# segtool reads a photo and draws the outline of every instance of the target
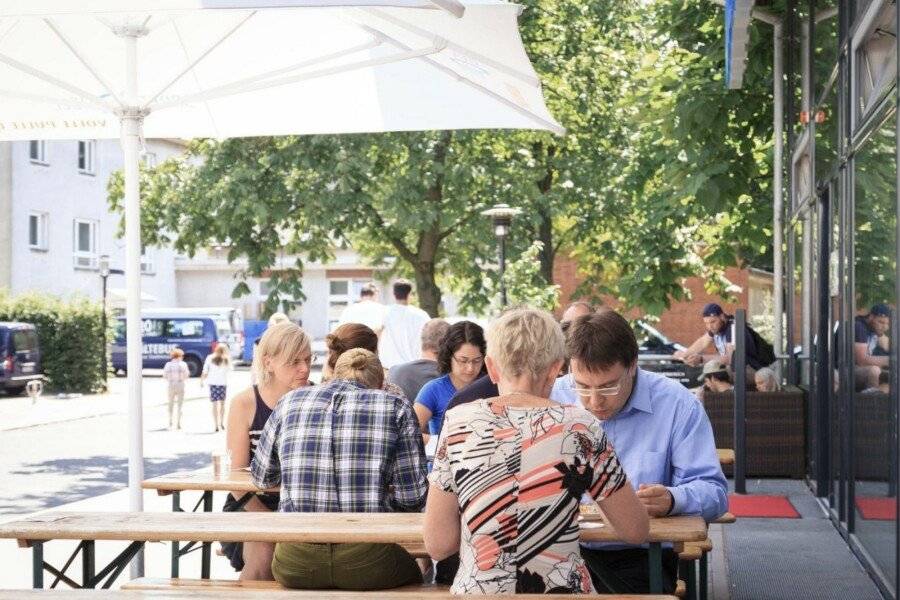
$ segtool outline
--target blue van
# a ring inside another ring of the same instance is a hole
[[[20,394],[31,380],[44,380],[41,370],[41,353],[35,325],[18,322],[0,322],[0,389],[4,389],[11,394]]]
[[[242,321],[237,322],[225,314],[204,314],[196,309],[172,310],[146,312],[142,313],[142,351],[144,368],[162,368],[169,359],[173,348],[179,348],[185,353],[184,360],[188,367],[191,377],[199,376],[206,358],[220,342],[228,345],[232,355],[243,351],[243,331],[234,329],[242,326]],[[126,321],[124,317],[117,319],[115,339],[111,349],[112,366],[114,371],[127,372]]]

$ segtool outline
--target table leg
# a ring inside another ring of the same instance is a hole
[[[211,554],[212,546],[210,542],[204,542],[202,546],[201,555],[201,579],[210,579]],[[203,498],[204,512],[212,512],[213,508],[213,491],[205,491]]]
[[[651,594],[663,594],[662,569],[662,552],[661,543],[652,541],[649,545],[649,585]]]
[[[697,570],[695,561],[687,561],[685,565],[686,597],[687,600],[697,600],[697,576],[696,578]]]
[[[38,589],[43,589],[44,585],[43,574],[44,570],[43,565],[43,542],[32,542],[33,562],[33,588]]]
[[[701,557],[699,568],[699,600],[708,600],[708,553],[704,552]]]
[[[171,574],[172,578],[179,578],[180,549],[179,541],[172,541],[171,546]],[[176,491],[172,493],[172,508],[173,512],[182,512],[180,505],[180,491]]]
[[[89,589],[95,587],[95,540],[84,540],[82,543],[82,588]]]

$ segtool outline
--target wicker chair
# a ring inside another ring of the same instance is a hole
[[[789,387],[779,392],[747,392],[746,407],[746,444],[747,452],[746,473],[748,477],[801,479],[805,476],[806,454],[806,399],[804,391],[795,387]],[[732,392],[722,393],[705,392],[704,404],[712,425],[717,448],[734,448],[734,397]],[[733,467],[727,466],[725,470],[727,475],[731,475]]]

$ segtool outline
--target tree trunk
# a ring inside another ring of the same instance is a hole
[[[544,244],[539,256],[541,265],[541,273],[548,285],[553,283],[553,270],[555,255],[552,216],[546,208],[546,203],[541,203],[538,212],[540,219],[537,235],[538,239]],[[543,178],[537,181],[537,187],[541,195],[548,194],[551,189],[555,173],[552,167],[549,167]],[[548,152],[548,156],[553,156],[556,150],[552,147]]]
[[[552,220],[551,216],[542,210],[540,213],[540,221],[538,229],[538,239],[543,243],[543,247],[540,252],[539,256],[541,267],[541,273],[548,285],[553,283],[553,270],[555,257],[555,253]]]
[[[417,262],[414,266],[415,274],[416,289],[418,296],[420,308],[424,310],[433,318],[438,317],[442,296],[441,290],[437,285],[435,280],[434,263]]]

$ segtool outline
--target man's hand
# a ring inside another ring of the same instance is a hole
[[[646,509],[650,517],[658,517],[667,516],[672,508],[674,503],[674,499],[668,489],[664,486],[657,484],[640,484],[639,489],[636,494]]]
[[[697,367],[703,365],[703,359],[702,355],[698,354],[689,354],[684,357],[683,362],[689,366],[693,367]]]

